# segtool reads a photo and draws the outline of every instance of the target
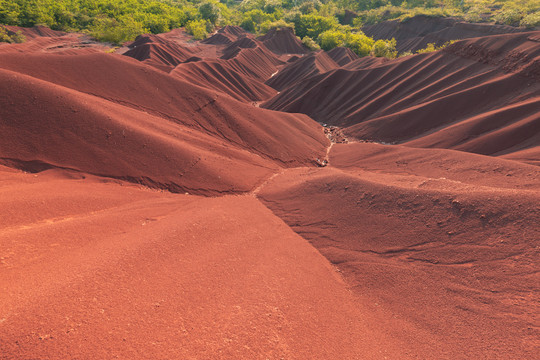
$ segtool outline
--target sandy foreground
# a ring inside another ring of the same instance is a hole
[[[23,174],[2,168],[1,176],[2,210],[1,247],[2,256],[1,297],[1,345],[3,359],[36,358],[310,358],[382,358],[403,353],[403,349],[380,328],[372,315],[358,303],[335,268],[309,244],[251,195],[210,198],[171,194],[94,178],[68,179],[59,173]]]

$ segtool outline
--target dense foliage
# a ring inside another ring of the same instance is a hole
[[[337,46],[347,46],[361,56],[371,54],[377,56],[396,57],[395,41],[374,41],[361,31],[362,26],[386,20],[404,20],[419,14],[438,17],[455,16],[471,22],[495,22],[506,25],[533,27],[540,26],[540,0],[244,0],[240,2],[233,0],[17,0],[0,0],[0,24],[24,26],[45,25],[56,30],[87,32],[99,40],[119,44],[145,32],[160,33],[179,27],[184,27],[197,39],[205,38],[218,25],[238,25],[253,33],[264,33],[275,27],[291,27],[306,46],[313,49],[330,49]]]

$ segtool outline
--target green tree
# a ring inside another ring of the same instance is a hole
[[[533,13],[527,15],[521,20],[520,25],[521,26],[529,28],[532,28],[540,26],[540,11]]]
[[[305,36],[302,40],[303,45],[313,51],[321,49],[320,48],[320,47],[314,40],[309,37]]]
[[[393,37],[391,40],[376,40],[372,47],[371,55],[377,57],[385,57],[390,59],[394,59],[397,55],[396,45],[396,41]]]
[[[203,2],[199,7],[199,12],[201,16],[202,19],[210,21],[212,24],[216,24],[216,23],[220,17],[221,13],[221,11],[219,7],[214,3],[210,2]]]
[[[374,40],[366,35],[362,32],[352,33],[346,37],[345,46],[349,48],[361,57],[369,55],[371,51],[374,44]]]
[[[335,28],[339,25],[336,18],[329,18],[317,15],[309,14],[311,15],[301,15],[297,17],[293,20],[297,36],[302,38],[306,36],[313,38],[318,38],[319,35],[326,31],[331,30]]]
[[[127,41],[134,40],[136,36],[149,31],[143,27],[143,24],[128,16],[121,16],[118,20],[104,16],[97,16],[93,24],[90,28],[89,31],[92,36],[98,40],[117,44],[121,44]]]
[[[344,46],[346,38],[346,34],[338,31],[332,30],[328,30],[321,33],[318,37],[318,41],[320,46],[323,50],[327,51],[339,46]]]
[[[195,20],[187,23],[185,27],[186,31],[192,35],[197,40],[201,40],[207,37],[208,33],[207,28],[207,21],[205,20]]]

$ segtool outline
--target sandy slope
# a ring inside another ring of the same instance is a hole
[[[538,130],[540,125],[538,114],[540,90],[538,71],[540,51],[538,32],[501,35],[459,41],[442,51],[406,57],[366,67],[353,67],[354,61],[343,68],[336,69],[313,76],[292,85],[261,106],[276,110],[305,113],[320,122],[341,126],[350,137],[389,143],[407,143],[412,146],[448,148],[488,155],[505,155],[539,146]],[[520,159],[530,162],[530,152]]]
[[[69,174],[45,172],[35,176],[2,169],[0,173],[0,213],[4,221],[0,228],[1,271],[0,276],[0,336],[1,359],[42,358],[66,359],[75,358],[118,358],[163,359],[180,358],[327,359],[332,357],[365,359],[394,358],[399,354],[399,344],[389,339],[356,302],[337,273],[321,255],[252,196],[209,198],[169,194],[104,181],[96,178],[68,179]],[[30,211],[24,211],[30,201],[33,205]]]
[[[35,160],[57,167],[64,167],[94,174],[124,179],[175,191],[203,193],[208,191],[227,192],[249,191],[278,166],[294,166],[300,164],[310,164],[323,153],[328,142],[318,125],[306,116],[284,114],[257,108],[175,78],[126,57],[101,53],[86,55],[33,55],[1,54],[0,65],[3,80],[1,85],[6,96],[1,99],[2,131],[10,136],[0,147],[0,158],[11,163],[19,161],[19,167],[34,171],[24,163]],[[42,121],[44,108],[50,121]]]
[[[276,177],[258,194],[262,201],[298,233],[308,240],[326,257],[340,269],[359,298],[371,304],[373,310],[386,320],[394,337],[410,341],[418,358],[441,359],[461,359],[482,358],[499,359],[520,358],[533,359],[538,345],[538,249],[540,214],[540,173],[537,167],[508,161],[444,150],[425,150],[359,143],[334,146],[330,155],[330,167],[319,169],[291,169]]]
[[[25,44],[0,46],[0,297],[0,359],[535,359],[539,343],[539,285],[540,162],[538,118],[538,32],[473,39],[457,43],[446,51],[389,61],[367,57],[356,59],[343,49],[306,55],[286,30],[258,40],[236,27],[225,27],[204,42],[192,42],[183,29],[137,39],[135,58],[108,53],[74,34],[56,33],[39,28],[27,31],[34,37]],[[325,129],[341,142],[361,138],[403,142],[402,146],[360,142],[330,145],[322,128],[308,116],[265,110],[249,104],[276,93],[264,81],[284,90],[267,104],[309,114],[317,120],[346,127]],[[329,158],[330,166],[316,167],[317,162]]]
[[[414,52],[425,47],[430,43],[440,46],[451,40],[455,40],[510,33],[523,32],[527,29],[503,25],[499,25],[487,23],[468,23],[455,18],[447,18],[433,17],[422,15],[418,15],[403,21],[386,21],[373,25],[364,26],[362,29],[367,35],[377,39],[388,39],[395,38],[397,41],[397,47],[398,51],[403,52],[410,51]]]

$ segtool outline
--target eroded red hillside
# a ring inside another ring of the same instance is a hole
[[[45,28],[23,29],[28,39],[24,44],[0,45],[0,329],[0,359],[51,358],[208,359],[536,359],[540,336],[538,329],[540,211],[539,32],[482,37],[457,42],[443,51],[391,60],[370,57],[358,58],[345,48],[309,54],[290,30],[273,31],[259,39],[237,27],[226,26],[204,41],[196,42],[181,28],[160,35],[144,35],[111,55],[112,48],[79,34],[58,33]],[[462,28],[457,24],[412,41],[416,43]],[[416,30],[430,30],[418,22]]]

